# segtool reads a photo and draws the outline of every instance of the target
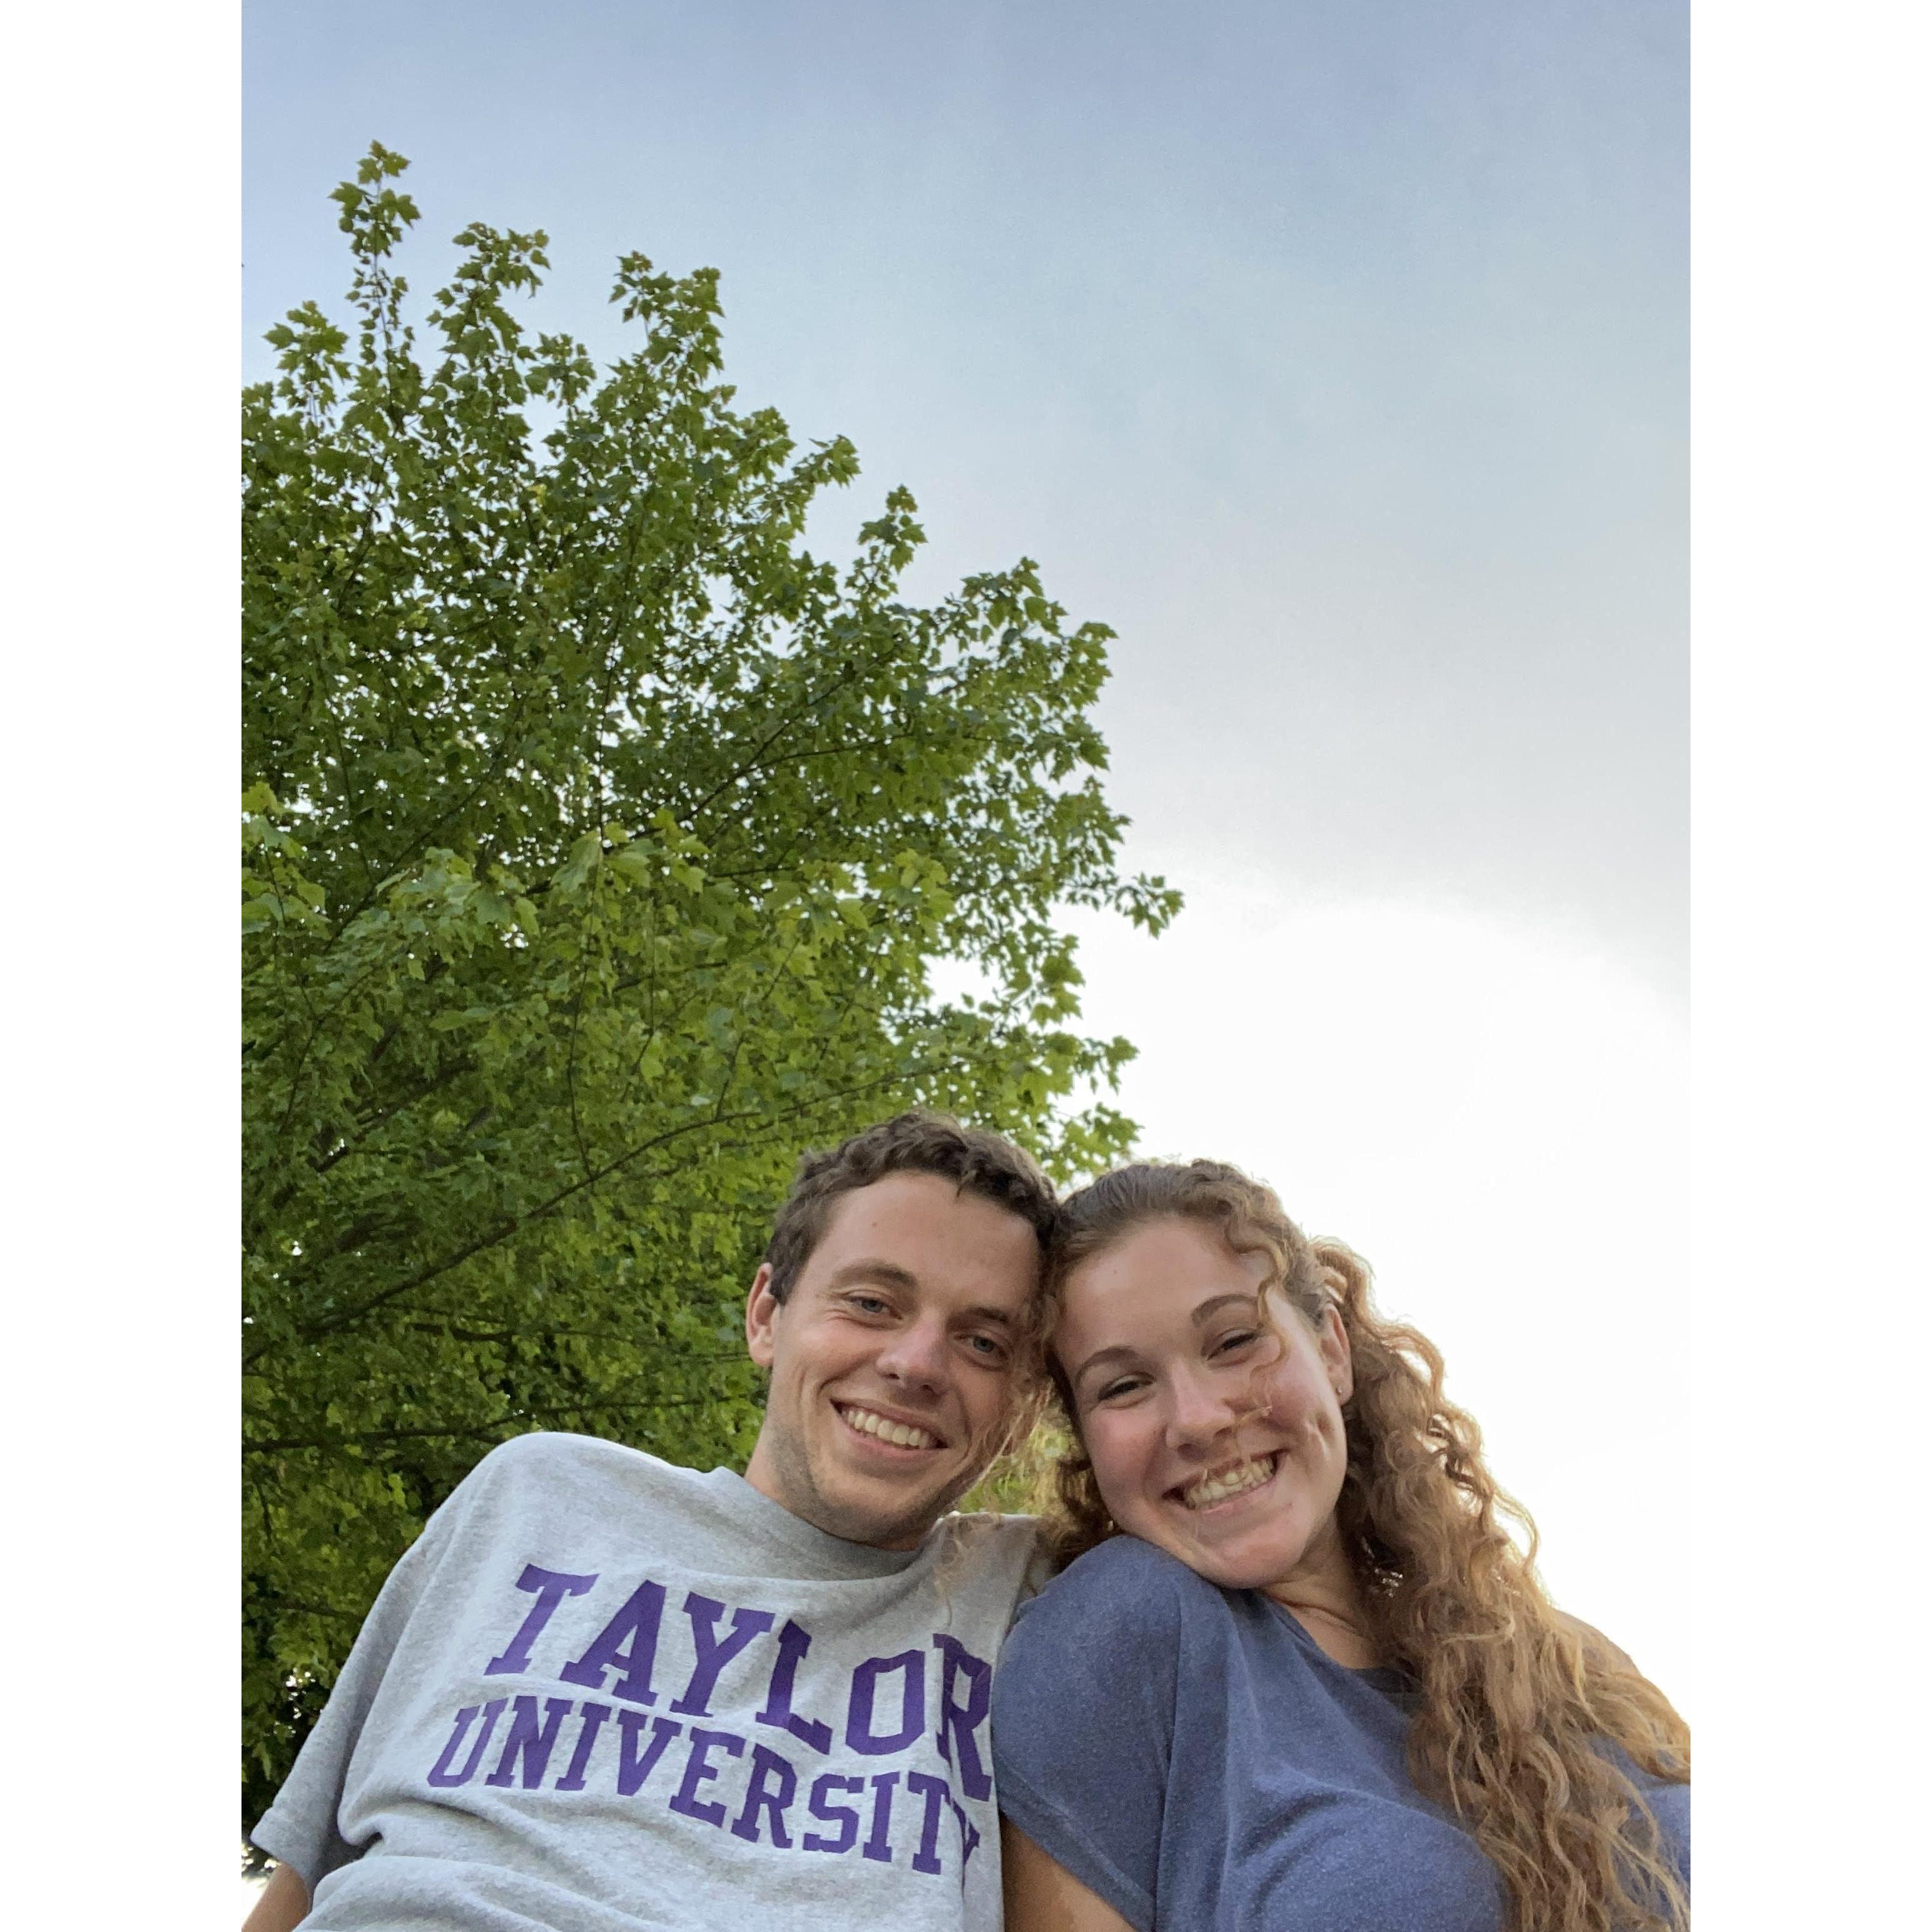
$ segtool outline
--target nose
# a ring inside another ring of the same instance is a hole
[[[944,1322],[936,1320],[912,1322],[892,1334],[875,1359],[880,1373],[909,1388],[932,1394],[939,1393],[946,1384],[948,1338]]]
[[[1167,1447],[1178,1453],[1202,1453],[1211,1448],[1233,1431],[1237,1418],[1223,1390],[1184,1366],[1174,1373],[1169,1386],[1165,1433]]]

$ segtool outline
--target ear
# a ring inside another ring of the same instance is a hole
[[[745,1321],[747,1349],[754,1364],[769,1370],[775,1358],[776,1330],[782,1306],[771,1293],[772,1267],[763,1263],[755,1275],[747,1298]]]
[[[1339,1403],[1346,1404],[1352,1395],[1354,1385],[1352,1352],[1345,1325],[1337,1308],[1331,1303],[1325,1306],[1316,1331],[1317,1347]]]

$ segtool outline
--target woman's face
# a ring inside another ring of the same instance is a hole
[[[1076,1267],[1065,1281],[1053,1350],[1071,1385],[1078,1427],[1103,1500],[1119,1528],[1167,1551],[1220,1586],[1268,1589],[1334,1559],[1334,1512],[1346,1468],[1342,1406],[1352,1388],[1346,1336],[1333,1309],[1314,1327],[1275,1292],[1269,1295],[1270,1322],[1258,1319],[1257,1296],[1268,1268],[1263,1256],[1236,1255],[1211,1226],[1172,1216],[1148,1223]]]

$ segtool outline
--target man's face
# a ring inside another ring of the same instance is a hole
[[[752,1358],[771,1372],[766,1416],[746,1475],[753,1486],[815,1526],[846,1540],[892,1550],[914,1547],[943,1512],[979,1478],[999,1446],[1019,1390],[1018,1340],[1022,1317],[1038,1282],[1040,1250],[1032,1226],[1013,1212],[932,1174],[899,1172],[842,1196],[833,1204],[824,1233],[781,1306],[770,1294],[770,1268],[760,1268],[748,1300],[746,1332]]]

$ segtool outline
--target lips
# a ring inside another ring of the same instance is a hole
[[[855,1432],[890,1448],[919,1451],[930,1451],[945,1447],[943,1439],[928,1426],[865,1405],[835,1401],[834,1408],[844,1424]]]
[[[1282,1452],[1278,1450],[1259,1456],[1245,1458],[1222,1466],[1168,1492],[1190,1511],[1206,1510],[1259,1489],[1271,1480],[1278,1468]]]

